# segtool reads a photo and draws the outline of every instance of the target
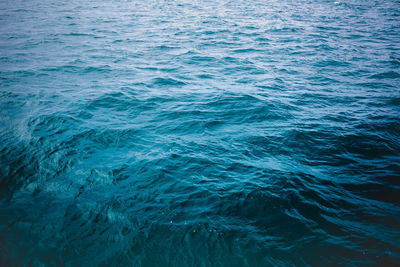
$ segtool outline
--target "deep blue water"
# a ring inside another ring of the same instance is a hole
[[[394,266],[400,262],[400,3],[396,0],[287,0],[277,1],[179,0],[173,1],[65,0],[2,0],[0,4],[0,266],[337,266]]]

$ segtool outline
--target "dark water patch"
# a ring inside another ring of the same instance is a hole
[[[248,48],[244,49],[238,49],[232,51],[235,53],[252,53],[257,52],[257,50],[252,48]]]
[[[152,83],[151,86],[162,87],[180,87],[185,85],[187,83],[171,78],[155,78]]]
[[[169,50],[180,49],[180,47],[174,46],[162,45],[156,46],[157,49],[162,50]]]
[[[213,57],[201,56],[194,56],[190,58],[190,64],[196,64],[196,62],[213,62],[217,60],[217,59]]]
[[[400,78],[400,74],[398,72],[392,71],[388,71],[390,72],[385,72],[377,74],[370,76],[371,79],[396,79]]]
[[[93,37],[96,35],[83,33],[71,32],[71,33],[65,34],[63,35],[68,36],[76,36],[89,37]]]

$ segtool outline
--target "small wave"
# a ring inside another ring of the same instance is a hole
[[[389,72],[384,72],[370,76],[371,79],[396,79],[400,78],[400,73],[393,71],[387,71]]]
[[[259,50],[252,48],[247,48],[243,49],[236,49],[232,51],[235,53],[252,53],[259,52]]]
[[[186,85],[186,83],[172,78],[155,78],[154,80],[153,78],[151,85],[149,86],[154,87],[152,86],[161,87],[165,86],[170,87],[180,87]]]

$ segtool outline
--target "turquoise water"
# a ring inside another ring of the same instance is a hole
[[[2,0],[0,7],[0,266],[9,266],[362,266],[369,265],[394,266],[400,262],[400,1],[361,0],[203,1],[150,1],[96,0],[92,1],[18,0]]]

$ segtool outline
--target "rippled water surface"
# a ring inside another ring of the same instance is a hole
[[[3,0],[0,4],[0,266],[111,266],[360,266],[371,265],[394,266],[400,262],[400,3],[395,0],[284,0],[280,1],[176,0],[125,1],[121,0],[68,1],[44,0]]]

